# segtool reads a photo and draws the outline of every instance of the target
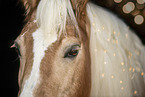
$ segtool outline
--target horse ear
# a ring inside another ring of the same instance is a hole
[[[78,16],[79,16],[81,12],[82,15],[82,12],[86,9],[86,5],[88,1],[89,0],[71,0],[72,5],[75,15]]]
[[[78,24],[78,25],[80,29],[83,33],[84,34],[88,35],[86,36],[89,37],[89,28],[88,30],[90,23],[89,25],[89,20],[87,16],[86,7],[86,3],[87,5],[88,0],[71,0],[71,3],[76,17]]]
[[[29,19],[27,18],[31,17],[32,14],[36,9],[40,1],[41,0],[21,0],[24,6],[26,11],[25,16],[26,14],[26,19]]]

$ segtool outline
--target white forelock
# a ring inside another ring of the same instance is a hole
[[[47,36],[50,34],[56,34],[54,35],[58,34],[59,36],[63,33],[67,31],[65,31],[66,29],[66,23],[68,22],[67,20],[71,21],[70,22],[76,26],[76,27],[78,31],[78,27],[75,16],[74,17],[74,13],[71,5],[70,0],[41,0],[38,6],[36,18],[38,26],[42,29],[45,37],[48,38]]]

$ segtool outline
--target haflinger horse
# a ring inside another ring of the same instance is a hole
[[[20,65],[18,83],[19,81],[19,91],[18,96],[21,97],[145,97],[145,73],[144,75],[145,67],[145,48],[138,37],[134,33],[125,23],[113,14],[98,6],[86,0],[21,0],[26,9],[26,18],[27,22],[24,27],[21,33],[15,41],[14,46],[19,47],[20,55]]]

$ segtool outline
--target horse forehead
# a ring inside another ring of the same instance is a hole
[[[33,92],[37,86],[40,82],[41,78],[40,77],[40,68],[41,62],[45,55],[45,52],[51,44],[57,40],[57,35],[53,35],[49,34],[47,40],[46,37],[45,39],[42,31],[39,27],[37,30],[36,28],[36,31],[31,34],[33,41],[33,51],[32,49],[33,55],[33,59],[32,68],[30,72],[29,77],[25,80],[22,92],[21,91],[20,97],[33,97]],[[26,32],[22,34],[21,37],[29,38],[27,33],[29,32]],[[30,47],[27,45],[26,45],[26,47]],[[24,43],[26,44],[28,43]]]

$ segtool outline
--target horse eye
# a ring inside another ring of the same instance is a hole
[[[18,43],[15,42],[13,47],[15,47],[15,49],[19,56],[21,56],[21,53],[20,52]]]
[[[64,58],[73,58],[77,56],[79,52],[80,46],[81,45],[74,45],[69,48],[67,50],[64,56]]]
[[[15,48],[17,53],[18,53],[19,56],[21,56],[21,55],[20,51],[18,47]]]

